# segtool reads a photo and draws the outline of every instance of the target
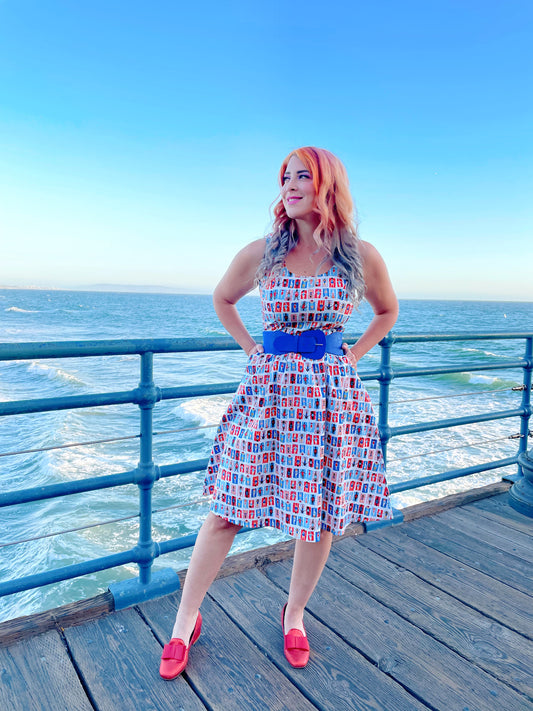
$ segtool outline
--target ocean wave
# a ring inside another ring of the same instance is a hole
[[[521,381],[511,379],[507,379],[498,375],[487,375],[479,373],[466,372],[443,374],[435,377],[440,380],[446,381],[460,385],[482,385],[491,388],[511,388],[521,385]]]
[[[476,373],[466,373],[469,379],[468,382],[472,384],[477,384],[497,388],[510,388],[519,386],[523,383],[519,382],[521,381],[508,379],[498,376],[493,376]]]
[[[14,306],[5,309],[6,312],[27,313],[40,313],[40,311],[36,310],[32,310],[22,309],[18,307]]]
[[[78,385],[85,385],[85,382],[74,375],[60,368],[35,361],[32,361],[28,367],[28,372],[42,375],[51,380],[56,379],[71,383],[74,383]]]
[[[505,381],[500,378],[496,376],[491,376],[479,374],[470,374],[468,373],[466,374],[469,378],[468,382],[474,384],[480,384],[492,386],[503,386]]]
[[[493,353],[493,352],[477,348],[462,348],[461,350],[464,352],[470,352],[490,357],[503,358],[511,358],[516,356],[510,355]]]
[[[174,408],[173,412],[187,423],[194,424],[199,426],[212,425],[217,425],[226,409],[229,401],[231,397],[217,396],[202,398],[183,402]],[[209,436],[211,439],[212,435],[210,432]]]

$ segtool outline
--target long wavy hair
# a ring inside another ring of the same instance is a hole
[[[281,188],[289,160],[295,155],[299,158],[311,174],[316,195],[315,211],[320,216],[320,221],[313,234],[318,249],[323,248],[336,266],[345,283],[348,294],[356,303],[362,299],[365,289],[362,262],[358,246],[359,242],[348,178],[343,164],[335,155],[324,149],[313,147],[302,147],[291,152],[282,163],[279,175],[279,183]],[[257,283],[271,273],[281,269],[287,254],[295,247],[298,241],[296,222],[287,215],[281,197],[273,208],[274,220],[271,234],[267,240],[267,246],[256,276]]]

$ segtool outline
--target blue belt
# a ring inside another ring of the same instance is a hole
[[[291,352],[296,352],[307,358],[316,359],[320,359],[324,357],[325,353],[330,353],[334,355],[345,355],[342,348],[343,338],[343,332],[335,332],[328,334],[321,330],[313,329],[304,331],[299,335],[295,335],[287,333],[281,330],[263,332],[263,342],[264,352],[279,355]]]

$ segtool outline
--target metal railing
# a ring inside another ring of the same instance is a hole
[[[138,544],[126,551],[0,583],[0,597],[116,567],[134,563],[140,568],[138,578],[110,585],[117,609],[176,590],[179,586],[178,576],[170,569],[152,571],[153,561],[160,556],[192,546],[197,538],[195,533],[157,543],[152,539],[152,491],[157,480],[205,470],[208,458],[160,466],[153,462],[153,409],[161,401],[233,393],[239,382],[173,387],[158,387],[153,380],[153,360],[155,354],[240,350],[231,338],[189,338],[185,339],[152,339],[40,343],[0,343],[0,361],[71,358],[136,354],[140,357],[140,382],[136,388],[125,391],[14,401],[0,403],[0,416],[125,404],[135,404],[140,410],[140,434],[130,436],[141,440],[139,462],[135,469],[114,474],[0,493],[0,508],[136,483],[139,490],[139,514],[121,519],[139,518]],[[389,485],[392,494],[481,472],[517,464],[520,478],[519,456],[526,454],[531,412],[531,386],[533,367],[533,332],[430,334],[400,335],[391,332],[380,342],[381,362],[378,370],[359,374],[363,381],[377,380],[379,384],[378,422],[385,458],[388,442],[395,436],[509,418],[521,417],[517,455]],[[388,422],[390,383],[396,379],[465,372],[509,369],[523,368],[521,405],[511,409],[393,427]],[[396,344],[504,339],[525,341],[524,357],[498,359],[488,363],[471,363],[467,365],[396,369],[391,366],[391,349]],[[401,511],[395,511],[394,521],[402,520]],[[353,342],[358,337],[346,335],[347,342]],[[0,453],[10,456],[22,451]]]

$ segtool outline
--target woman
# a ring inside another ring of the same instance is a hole
[[[190,647],[199,638],[202,620],[199,608],[240,527],[273,526],[297,539],[288,600],[282,612],[285,657],[293,667],[305,667],[310,656],[302,613],[327,561],[333,534],[342,534],[349,523],[391,518],[391,509],[378,433],[369,398],[356,373],[357,361],[386,335],[397,319],[398,304],[383,260],[371,244],[359,240],[352,219],[353,208],[346,172],[340,160],[326,150],[308,147],[293,151],[283,162],[280,173],[281,198],[274,208],[273,234],[248,245],[237,255],[214,292],[214,306],[223,325],[249,356],[246,374],[217,431],[205,484],[205,493],[213,494],[211,509],[199,533],[189,567],[170,643],[164,647],[160,671],[164,679],[176,678],[186,667]],[[260,286],[264,327],[263,345],[254,341],[240,318],[235,304],[256,285]],[[342,328],[363,294],[375,313],[370,325],[351,349],[342,340]]]

